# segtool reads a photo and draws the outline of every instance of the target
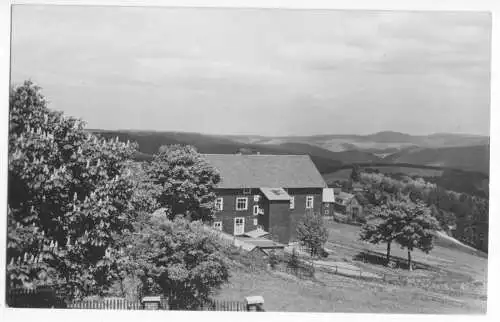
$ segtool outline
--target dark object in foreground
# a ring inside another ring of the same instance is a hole
[[[45,286],[46,287],[39,287],[31,289],[17,288],[9,290],[7,296],[6,300],[9,307],[21,308],[67,308],[65,301],[58,296],[57,292],[53,288]]]

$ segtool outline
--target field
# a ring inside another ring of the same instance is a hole
[[[480,314],[486,312],[486,282],[487,260],[482,254],[473,254],[458,250],[454,247],[445,247],[446,243],[441,241],[429,255],[417,251],[413,252],[413,257],[417,263],[417,269],[410,273],[402,268],[390,269],[376,263],[359,259],[359,253],[368,251],[385,253],[385,245],[374,246],[358,241],[359,227],[336,223],[328,223],[330,236],[327,246],[333,253],[328,260],[352,263],[364,270],[379,273],[384,273],[405,278],[403,283],[390,283],[382,281],[366,281],[319,271],[315,275],[315,280],[302,280],[287,274],[263,270],[250,270],[243,265],[233,270],[230,283],[223,287],[216,298],[230,300],[243,300],[244,296],[261,295],[265,298],[265,309],[269,311],[314,312],[400,313],[459,314]],[[394,245],[392,254],[405,260],[406,253]]]

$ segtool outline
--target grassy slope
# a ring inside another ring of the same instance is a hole
[[[356,260],[356,255],[365,250],[385,252],[385,245],[377,246],[368,245],[358,240],[359,227],[335,223],[328,224],[330,236],[327,247],[334,251],[329,260],[350,262],[368,271],[395,275],[408,276],[408,285],[365,281],[316,271],[316,281],[305,281],[286,274],[264,271],[251,271],[244,266],[232,269],[232,276],[228,285],[224,286],[216,298],[230,300],[242,300],[245,296],[260,295],[264,297],[266,310],[273,311],[317,312],[423,313],[484,313],[486,309],[486,291],[483,285],[486,279],[487,259],[482,257],[438,245],[431,254],[427,255],[416,250],[412,255],[422,268],[410,273],[402,269],[389,269],[383,266]],[[393,254],[404,259],[407,253],[393,246]]]

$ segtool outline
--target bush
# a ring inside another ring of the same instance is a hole
[[[290,257],[288,258],[287,263],[287,267],[288,267],[296,271],[300,266],[300,261],[298,257],[297,253],[295,249],[293,249],[293,251]]]
[[[277,268],[276,267],[279,263],[279,258],[274,250],[270,252],[268,260],[269,260],[270,267],[273,269]]]
[[[328,231],[324,225],[323,217],[319,214],[317,214],[310,212],[312,213],[306,213],[304,217],[300,221],[297,227],[297,235],[298,239],[302,245],[310,249],[312,256],[318,255],[318,253],[323,246],[326,242],[328,238]]]
[[[139,223],[141,227],[137,234],[130,236],[129,243],[132,247],[126,249],[125,254],[129,259],[126,268],[128,272],[137,276],[141,280],[142,294],[148,294],[161,292],[167,299],[170,306],[183,309],[192,309],[209,300],[211,294],[229,279],[229,268],[216,240],[212,239],[210,235],[205,233],[198,222],[192,223],[178,216],[173,222],[164,216],[152,216],[143,222]]]

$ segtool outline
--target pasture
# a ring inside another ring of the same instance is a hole
[[[252,295],[262,295],[265,300],[265,311],[308,312],[398,313],[457,314],[482,314],[486,312],[486,288],[487,258],[483,255],[464,251],[442,240],[438,240],[435,248],[429,255],[415,250],[412,255],[417,264],[417,268],[412,273],[403,268],[389,268],[377,263],[376,258],[385,254],[385,245],[374,246],[358,240],[360,227],[332,222],[327,224],[329,232],[329,239],[326,247],[332,252],[327,261],[343,261],[357,266],[366,271],[403,277],[404,283],[390,283],[382,280],[368,281],[350,277],[341,276],[318,270],[316,271],[314,280],[302,280],[290,275],[263,269],[249,269],[243,265],[234,268],[231,272],[230,282],[219,291],[215,298],[222,300],[237,299]],[[406,261],[406,252],[395,245],[392,252],[396,259]],[[372,254],[372,257],[362,258],[363,253]]]

